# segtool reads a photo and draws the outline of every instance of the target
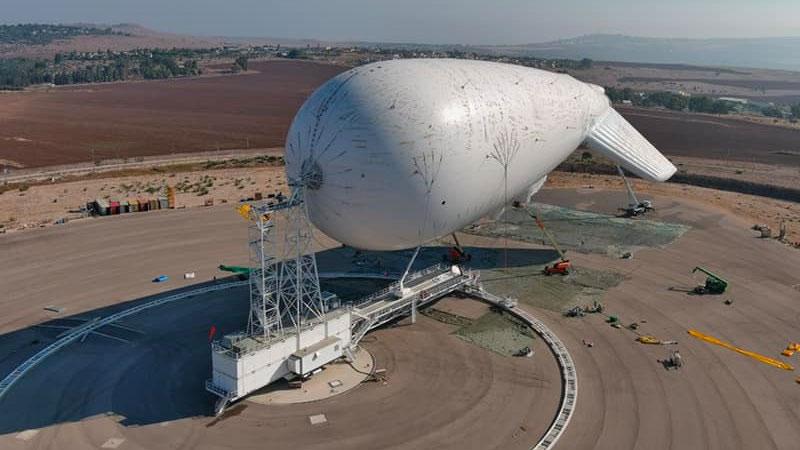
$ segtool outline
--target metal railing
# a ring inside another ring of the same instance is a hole
[[[213,384],[213,380],[208,378],[205,382],[205,389],[209,392],[214,394],[222,398],[228,398],[228,399],[236,397],[236,392],[229,392],[222,388]]]
[[[419,292],[407,297],[389,302],[372,311],[358,311],[368,308],[370,304],[388,295],[392,286],[381,295],[368,297],[372,301],[362,301],[353,316],[361,319],[353,323],[353,330],[351,345],[356,345],[367,332],[392,320],[410,313],[413,302],[417,302],[417,306],[421,307],[451,292],[458,290],[464,286],[474,282],[475,278],[472,272],[458,274],[450,272],[450,266],[439,264],[414,274],[416,283],[411,282],[413,286],[417,286],[429,280],[451,273],[452,277],[439,281],[424,291],[425,295]],[[436,275],[426,279],[425,277],[434,273]]]
[[[0,400],[17,381],[29,371],[48,357],[57,352],[62,348],[98,329],[121,319],[151,308],[197,295],[247,285],[250,281],[234,281],[206,286],[181,292],[154,300],[113,314],[109,316],[88,322],[71,330],[38,352],[18,366],[0,382]]]
[[[468,286],[465,292],[485,300],[490,303],[502,308],[524,321],[540,335],[556,356],[561,372],[563,384],[561,401],[557,415],[544,435],[531,450],[545,450],[553,447],[557,442],[571,420],[577,402],[578,386],[575,365],[566,347],[560,339],[542,322],[529,313],[519,308],[509,308],[504,306],[502,298],[486,291],[480,287]]]
[[[410,273],[404,283],[407,286],[412,287],[419,283],[420,278],[438,272],[443,273],[449,271],[451,266],[439,263],[438,264],[431,266],[416,272]],[[399,287],[399,281],[392,283],[385,288],[375,292],[367,296],[352,302],[356,307],[360,307],[365,304],[374,302],[374,301],[386,296],[391,292],[397,290]]]

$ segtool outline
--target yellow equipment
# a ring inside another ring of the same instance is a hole
[[[246,220],[250,220],[251,218],[251,214],[252,207],[248,204],[243,204],[237,208],[237,212]]]
[[[696,330],[688,330],[688,333],[695,338],[720,346],[757,360],[765,364],[778,368],[791,371],[794,370],[794,367],[782,361],[778,360],[750,351],[737,347],[729,343],[720,340],[712,336],[704,334]]]
[[[167,192],[168,206],[171,210],[172,209],[176,208],[176,203],[175,188],[172,186],[167,186]]]
[[[793,356],[794,352],[800,351],[800,343],[791,343],[787,345],[786,349],[781,352],[782,355],[789,357]]]
[[[637,341],[644,344],[650,344],[657,345],[662,344],[660,340],[653,336],[646,335],[642,335],[637,338]]]
[[[645,344],[658,345],[676,345],[678,341],[670,340],[661,340],[653,336],[649,335],[640,335],[636,340],[641,343]]]

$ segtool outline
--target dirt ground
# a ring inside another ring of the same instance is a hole
[[[767,164],[750,161],[727,160],[678,156],[673,156],[669,159],[676,165],[681,173],[718,177],[734,180],[740,180],[764,185],[797,188],[800,184],[800,167],[796,166]]]
[[[750,350],[774,357],[796,336],[796,317],[800,317],[799,294],[791,287],[799,282],[800,252],[774,242],[756,238],[747,230],[748,221],[735,218],[729,212],[690,194],[679,196],[655,196],[657,219],[686,223],[693,227],[680,240],[664,249],[642,249],[633,260],[614,260],[593,255],[573,255],[578,264],[622,271],[627,279],[605,295],[606,313],[619,316],[623,323],[646,320],[638,331],[665,339],[676,339],[686,364],[683,370],[666,372],[656,360],[666,357],[667,348],[634,343],[635,333],[610,327],[603,316],[588,316],[582,319],[563,319],[555,313],[540,313],[569,348],[577,366],[580,390],[577,413],[560,444],[566,448],[794,448],[800,433],[796,431],[798,391],[792,374],[689,337],[685,330],[694,328]],[[589,190],[554,189],[541,192],[540,201],[600,211],[612,209],[619,193]],[[669,288],[687,289],[702,281],[689,273],[696,264],[721,272],[732,284],[728,295],[705,297],[692,296]],[[732,305],[722,303],[726,297],[734,301]],[[582,344],[584,340],[595,344],[590,348]]]
[[[9,167],[37,167],[131,157],[229,149],[278,147],[283,145],[287,129],[296,111],[308,95],[322,83],[345,69],[341,66],[297,61],[262,61],[250,63],[254,72],[239,75],[63,87],[25,92],[0,93],[0,162]],[[800,129],[773,126],[724,117],[625,107],[619,109],[645,136],[667,155],[730,160],[800,167]]]
[[[617,107],[621,114],[657,148],[668,156],[686,156],[709,159],[730,160],[796,167],[800,165],[800,129],[779,127],[722,117],[661,110]]]
[[[188,191],[177,193],[177,204],[189,207],[202,205],[207,198],[212,198],[218,203],[224,200],[233,205],[242,198],[251,196],[256,192],[268,193],[274,190],[285,190],[285,176],[282,167],[261,168],[223,169],[201,172],[180,173],[173,177],[168,173],[149,176],[80,181],[47,185],[33,186],[24,192],[10,191],[0,195],[0,226],[9,231],[52,225],[59,218],[80,216],[69,212],[96,198],[123,198],[135,195],[148,196],[147,187],[158,188],[165,183],[173,185],[188,177]],[[795,203],[686,185],[665,183],[661,184],[650,183],[636,179],[631,179],[635,190],[645,196],[652,194],[671,196],[693,196],[721,207],[756,224],[766,223],[776,232],[781,221],[786,221],[789,241],[800,242],[800,207]],[[620,177],[554,172],[548,177],[547,188],[623,189]],[[206,195],[197,195],[195,184],[209,185],[207,177],[215,178]],[[618,207],[624,205],[627,200],[621,194]],[[759,176],[769,178],[769,170],[765,169]],[[712,167],[703,162],[705,170],[713,171]],[[605,213],[615,214],[617,209],[611,209]],[[125,190],[127,186],[131,187],[127,195]]]
[[[390,386],[366,386],[324,402],[289,410],[245,405],[217,423],[197,412],[200,396],[186,403],[185,392],[198,392],[207,372],[195,368],[208,364],[206,338],[209,324],[215,317],[229,325],[244,322],[245,315],[224,313],[244,310],[247,297],[223,296],[206,306],[201,299],[140,318],[133,325],[147,332],[123,353],[107,351],[116,344],[91,339],[67,349],[31,373],[1,405],[20,414],[3,416],[2,448],[98,447],[113,438],[134,449],[178,445],[187,448],[255,447],[265,441],[318,448],[527,448],[552,416],[557,368],[502,357],[456,338],[447,325],[423,318],[414,326],[382,329],[366,342],[379,365],[389,369]],[[679,190],[666,195],[654,194],[656,220],[688,224],[692,229],[666,248],[641,249],[631,261],[594,254],[572,254],[575,266],[620,272],[625,280],[605,293],[606,311],[625,322],[643,321],[640,332],[678,341],[686,365],[679,371],[666,371],[657,361],[665,356],[666,348],[639,344],[630,330],[610,328],[602,315],[569,320],[557,312],[525,305],[563,340],[575,360],[579,382],[577,410],[558,448],[636,449],[701,448],[796,448],[800,397],[792,374],[687,336],[686,330],[693,328],[774,358],[796,335],[800,252],[779,243],[754,237],[749,222],[695,194]],[[7,258],[0,258],[0,282],[6,295],[0,303],[0,367],[4,373],[42,345],[48,335],[31,326],[54,316],[42,308],[52,304],[66,308],[65,314],[78,314],[188,284],[179,274],[194,269],[199,281],[211,279],[219,262],[246,263],[246,224],[225,206],[106,218],[0,236],[0,247]],[[536,195],[539,201],[600,212],[615,210],[621,191],[591,189],[547,189]],[[689,273],[694,265],[704,265],[726,277],[732,286],[725,296],[696,297],[680,292],[702,280]],[[496,238],[464,237],[463,244],[499,246]],[[324,413],[328,424],[312,428],[308,416]],[[169,285],[152,284],[149,279],[160,273],[172,275]],[[30,407],[33,400],[46,402],[41,408]]]
[[[82,215],[75,211],[93,199],[123,200],[130,198],[153,198],[166,195],[166,185],[176,187],[176,207],[202,207],[207,199],[214,200],[216,204],[224,201],[231,204],[231,208],[244,198],[253,197],[257,191],[265,195],[281,191],[288,193],[283,166],[271,167],[220,169],[182,173],[164,172],[155,174],[57,183],[32,186],[23,191],[15,190],[0,194],[0,224],[8,230],[35,228],[41,225],[51,225],[60,218],[77,219]],[[150,214],[146,212],[133,214]]]
[[[560,377],[554,356],[543,349],[533,358],[505,357],[463,341],[453,334],[454,328],[420,315],[415,326],[406,321],[370,333],[361,343],[373,354],[377,368],[386,369],[387,383],[367,383],[340,395],[319,401],[292,405],[265,405],[245,400],[233,406],[219,420],[210,416],[213,397],[201,389],[211,370],[206,335],[212,323],[222,332],[234,331],[246,322],[248,298],[246,287],[232,291],[195,297],[184,303],[175,303],[125,320],[125,326],[135,330],[127,344],[92,335],[84,343],[59,354],[29,374],[0,404],[18,414],[0,416],[0,447],[11,449],[98,448],[113,439],[125,442],[120,448],[146,449],[190,448],[194,449],[259,448],[268,440],[271,446],[316,449],[347,448],[379,448],[526,449],[547,429],[559,402]],[[36,349],[31,340],[51,341],[59,331],[28,326],[0,336],[1,354],[11,354],[0,361],[1,375],[16,360]],[[150,249],[139,254],[166,271],[171,263],[157,259]],[[88,292],[89,309],[107,301]],[[310,416],[325,414],[325,425],[311,425]],[[107,315],[102,309],[92,309],[81,316]],[[120,265],[128,264],[121,252],[111,257]]]
[[[583,80],[604,86],[623,88],[627,87],[639,91],[663,91],[682,92],[693,95],[725,96],[750,99],[762,102],[774,102],[788,104],[800,101],[800,73],[791,71],[748,68],[722,68],[691,66],[678,64],[654,64],[607,62],[596,62],[591,69],[571,71],[573,75]]]
[[[282,146],[290,123],[296,111],[311,92],[322,83],[345,69],[338,66],[296,61],[252,62],[252,73],[228,76],[58,87],[47,90],[0,93],[0,159],[10,160],[27,167],[63,164],[138,156],[159,155],[233,148],[265,148]]]
[[[666,183],[651,183],[635,179],[630,179],[634,189],[641,198],[656,195],[671,198],[692,198],[718,207],[733,215],[741,218],[751,226],[755,224],[767,224],[775,233],[779,228],[780,222],[785,221],[787,228],[787,239],[791,242],[800,242],[800,207],[797,203],[738,193],[721,191],[689,185]],[[624,190],[621,178],[602,175],[576,174],[554,172],[548,177],[547,188],[569,188],[583,191],[600,190]],[[602,212],[609,214],[615,214],[618,208],[627,203],[627,197],[623,192],[619,192],[615,203]]]

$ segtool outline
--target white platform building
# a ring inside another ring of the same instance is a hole
[[[254,267],[250,274],[250,316],[247,331],[228,335],[212,343],[212,378],[206,382],[206,389],[220,397],[217,407],[218,413],[230,402],[235,401],[279,379],[305,378],[327,364],[342,357],[351,358],[360,340],[369,330],[407,314],[415,318],[416,308],[461,288],[478,285],[478,273],[463,271],[460,267],[440,264],[410,274],[411,260],[401,280],[353,304],[340,305],[336,295],[320,292],[315,256],[311,249],[311,227],[307,217],[301,195],[295,195],[290,199],[274,204],[246,205],[240,211],[251,220],[250,246]],[[276,242],[275,226],[284,218],[288,229],[281,242]]]

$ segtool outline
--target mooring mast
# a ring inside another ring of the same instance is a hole
[[[250,231],[250,255],[253,269],[250,274],[250,313],[247,331],[249,336],[266,340],[284,335],[284,327],[298,334],[304,323],[309,320],[321,318],[325,310],[320,289],[316,260],[312,247],[313,235],[303,197],[304,187],[296,187],[288,199],[280,197],[277,203],[266,202],[250,205],[247,212],[251,220]],[[277,233],[279,228],[286,232]]]

